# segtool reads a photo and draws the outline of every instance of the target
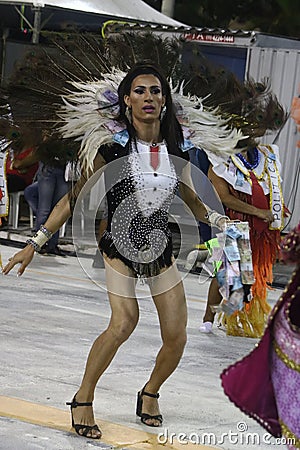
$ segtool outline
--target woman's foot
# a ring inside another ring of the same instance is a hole
[[[147,391],[144,387],[138,394],[137,404],[137,408],[136,413],[141,419],[142,423],[148,426],[157,427],[161,426],[163,421],[162,414],[161,416],[158,403],[159,393],[153,394]]]
[[[207,322],[203,322],[203,323],[200,327],[200,332],[205,333],[212,333],[212,324],[213,326],[212,322],[208,321]]]
[[[86,402],[78,400],[78,395],[76,394],[71,402],[66,403],[71,406],[72,426],[78,435],[89,438],[94,439],[101,439],[102,433],[99,428],[95,423],[94,415],[93,413],[92,402]]]
[[[145,395],[143,397],[142,414],[147,414],[150,416],[154,416],[153,418],[144,419],[144,422],[146,425],[156,427],[161,426],[162,422],[163,421],[155,418],[154,419],[155,416],[159,416],[160,412],[157,398],[152,398]]]

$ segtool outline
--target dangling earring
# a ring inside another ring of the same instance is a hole
[[[165,105],[164,105],[161,110],[160,117],[160,121],[162,121],[166,113],[166,109],[167,109]]]
[[[125,115],[128,120],[131,125],[132,123],[132,108],[127,106],[126,105]]]

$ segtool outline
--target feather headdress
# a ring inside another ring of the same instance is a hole
[[[178,119],[183,127],[185,138],[190,140],[194,145],[223,158],[227,155],[249,144],[250,140],[258,134],[252,118],[256,108],[249,109],[246,105],[258,105],[258,99],[263,97],[261,90],[255,90],[227,77],[226,83],[221,83],[215,72],[206,68],[205,74],[201,73],[201,82],[199,82],[199,73],[185,65],[181,60],[182,42],[174,38],[164,38],[147,32],[120,35],[103,42],[98,36],[88,35],[51,36],[46,46],[35,47],[16,69],[5,91],[11,109],[13,122],[20,130],[36,130],[36,144],[43,155],[48,152],[53,153],[51,157],[76,155],[80,158],[85,169],[90,168],[100,145],[112,142],[113,135],[124,128],[124,124],[118,121],[117,88],[129,67],[139,59],[143,59],[145,54],[161,65],[166,76],[175,83],[172,93]],[[270,119],[272,111],[271,107],[267,109]]]
[[[247,145],[248,148],[256,146],[256,139],[264,135],[268,129],[272,131],[281,129],[288,117],[286,112],[271,89],[270,80],[266,78],[258,82],[250,78],[242,82],[230,71],[223,67],[218,66],[213,63],[199,51],[197,44],[189,42],[185,44],[189,52],[194,55],[193,61],[185,64],[185,74],[186,80],[183,90],[200,97],[205,98],[205,106],[218,107],[222,112],[223,117],[228,119],[228,124],[241,130],[244,135],[249,135],[248,142],[242,142],[242,145]]]
[[[64,104],[57,113],[63,123],[60,127],[60,133],[65,138],[71,138],[80,142],[80,149],[78,155],[84,169],[88,170],[92,168],[92,164],[100,145],[112,143],[114,134],[126,128],[124,123],[117,121],[119,113],[117,88],[127,73],[113,67],[110,73],[102,74],[102,79],[98,81],[81,83],[74,82],[71,84],[74,90],[68,94],[62,96]],[[228,125],[228,120],[223,118],[220,111],[216,108],[205,108],[201,100],[194,96],[184,96],[181,89],[173,89],[173,99],[176,111],[176,115],[183,128],[184,136],[196,147],[200,147],[209,153],[213,153],[217,157],[223,157],[233,153],[235,148],[240,141],[246,138],[241,131]]]
[[[75,90],[62,97],[63,101],[63,106],[59,109],[58,114],[61,120],[61,124],[59,129],[63,138],[70,138],[80,142],[80,148],[78,152],[78,157],[84,170],[88,170],[92,168],[93,162],[98,150],[101,145],[112,143],[113,135],[114,132],[121,131],[125,127],[116,122],[118,111],[118,100],[117,89],[119,84],[126,74],[118,69],[112,69],[111,73],[103,75],[102,79],[98,81],[81,83],[75,81],[71,85]]]

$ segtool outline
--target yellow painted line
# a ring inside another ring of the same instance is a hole
[[[162,448],[167,450],[184,449],[193,450],[191,449],[204,450],[217,450],[216,448],[209,446],[198,445],[191,443],[184,444],[177,442],[162,444],[158,442],[156,434],[146,432],[137,430],[121,425],[96,419],[103,434],[101,441],[108,445],[136,450],[162,450]],[[75,432],[70,426],[70,412],[55,408],[15,398],[0,396],[0,416],[7,417],[37,425],[69,432]]]

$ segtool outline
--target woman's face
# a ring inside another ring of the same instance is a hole
[[[165,97],[162,93],[162,88],[160,80],[152,74],[138,75],[132,82],[130,94],[124,96],[124,100],[127,106],[132,109],[132,115],[133,121],[150,122],[157,120],[159,121],[161,110],[165,104]]]

